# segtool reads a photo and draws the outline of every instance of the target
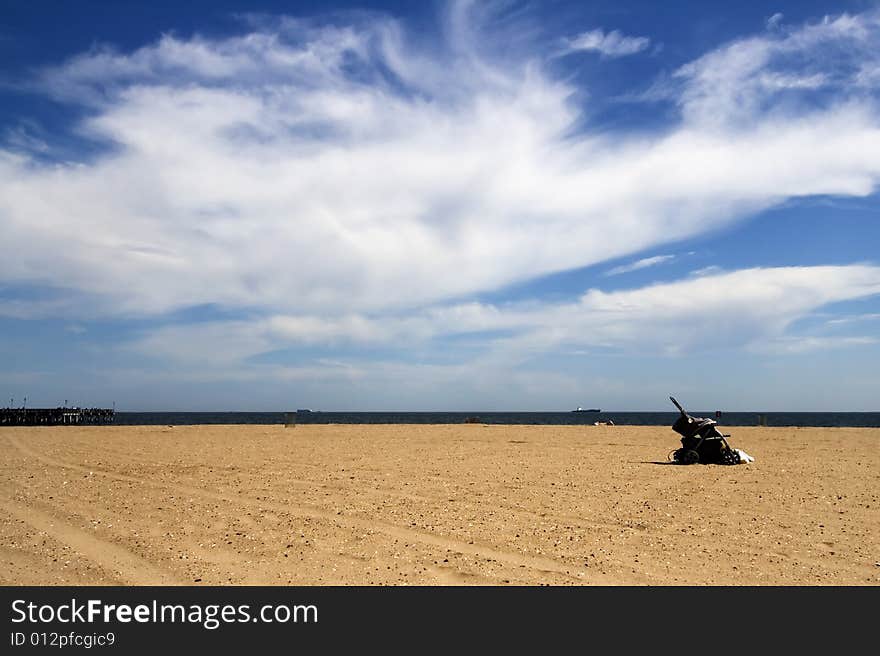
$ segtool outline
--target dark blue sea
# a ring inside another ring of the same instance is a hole
[[[590,413],[556,412],[341,412],[292,412],[297,424],[460,424],[469,421],[488,424],[575,425],[590,425],[598,421],[612,421],[618,425],[647,425],[670,426],[678,416],[677,412],[609,412]],[[760,416],[765,415],[767,426],[833,427],[880,427],[880,412],[724,412],[718,420],[719,424],[733,426],[759,426]],[[115,424],[123,425],[271,424],[284,424],[285,412],[116,412]],[[690,411],[693,416],[715,418],[715,411]]]

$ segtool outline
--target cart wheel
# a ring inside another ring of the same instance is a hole
[[[699,454],[695,450],[687,449],[682,449],[679,454],[678,461],[682,464],[686,465],[697,464],[699,461]]]
[[[740,456],[735,450],[729,449],[723,453],[721,458],[722,464],[727,465],[733,465],[740,464],[741,460]]]

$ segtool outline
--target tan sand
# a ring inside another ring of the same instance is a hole
[[[877,585],[880,581],[880,429],[775,428],[729,428],[732,443],[758,458],[754,464],[732,467],[659,465],[678,444],[677,436],[665,427],[612,427],[486,426],[480,424],[445,426],[355,425],[0,428],[3,449],[0,499],[0,584],[345,584],[676,584]]]

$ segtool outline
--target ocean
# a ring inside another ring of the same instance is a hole
[[[292,412],[297,424],[462,424],[469,420],[486,424],[575,425],[590,425],[598,421],[612,421],[618,425],[644,425],[671,426],[678,416],[678,412],[617,412],[611,411],[595,413],[553,412],[315,412]],[[724,412],[718,421],[721,426],[757,426],[761,415],[766,416],[766,426],[837,427],[880,427],[880,412]],[[285,423],[286,412],[117,412],[114,424],[123,425],[278,424]],[[691,412],[693,416],[715,418],[715,411]]]

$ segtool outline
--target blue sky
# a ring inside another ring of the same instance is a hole
[[[128,410],[567,410],[579,405],[617,410],[667,409],[670,392],[692,406],[733,410],[880,410],[880,257],[880,5],[876,2],[503,2],[71,3],[2,1],[0,13],[0,403],[102,405]]]

